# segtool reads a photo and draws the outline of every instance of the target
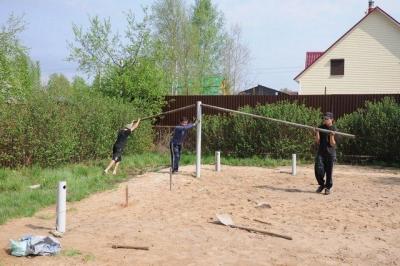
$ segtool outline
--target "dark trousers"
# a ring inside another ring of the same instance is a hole
[[[315,159],[315,176],[319,185],[329,189],[333,186],[333,182],[332,177],[333,167],[336,160],[336,156],[317,154],[316,158]],[[326,173],[326,180],[324,180],[324,177]]]
[[[179,167],[179,163],[181,155],[182,147],[182,145],[180,144],[175,144],[171,142],[170,143],[171,163],[172,172],[173,171],[178,171]]]

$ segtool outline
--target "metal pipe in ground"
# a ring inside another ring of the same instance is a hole
[[[56,224],[56,231],[60,233],[65,233],[66,229],[66,193],[67,189],[66,185],[66,181],[61,181],[58,183],[57,200],[57,205],[56,209],[57,213]]]
[[[221,170],[221,161],[220,156],[221,152],[220,151],[216,151],[215,154],[215,170],[218,172],[222,171]]]
[[[201,101],[197,101],[196,105],[197,113],[197,117],[196,121],[197,125],[196,140],[196,176],[198,179],[201,175],[201,133],[202,113],[202,105]]]
[[[296,154],[292,154],[292,176],[296,176],[297,172],[297,164],[296,159],[297,161]]]

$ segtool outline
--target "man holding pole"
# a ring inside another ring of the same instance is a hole
[[[172,173],[177,173],[179,169],[179,163],[181,155],[182,149],[182,145],[188,130],[196,126],[196,123],[188,123],[188,121],[187,117],[183,117],[180,119],[180,123],[179,125],[175,127],[172,138],[170,142],[171,161],[171,165]]]
[[[333,133],[327,134],[329,133],[321,132],[316,130],[316,142],[318,145],[318,151],[315,160],[315,176],[319,185],[318,189],[315,191],[320,194],[325,188],[325,194],[327,195],[331,193],[331,189],[333,184],[332,179],[333,166],[336,160],[336,143],[335,134]],[[322,126],[320,124],[319,128],[333,131],[337,131],[337,129],[333,123],[333,115],[330,111],[324,114]],[[326,173],[326,180],[323,179]]]
[[[106,175],[110,169],[114,166],[113,175],[116,175],[117,173],[118,166],[122,159],[122,154],[127,142],[127,140],[131,133],[138,127],[140,122],[140,117],[135,124],[133,120],[132,123],[127,125],[118,132],[117,139],[113,146],[113,150],[112,159],[108,166],[104,171]]]

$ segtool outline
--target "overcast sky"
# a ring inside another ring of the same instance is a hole
[[[368,0],[215,0],[213,1],[224,14],[227,26],[237,24],[241,26],[244,39],[251,52],[248,80],[254,85],[260,84],[277,89],[286,88],[297,89],[298,85],[293,79],[304,67],[305,51],[323,51],[363,17],[368,5]],[[150,6],[153,0],[34,0],[0,0],[0,23],[3,24],[12,12],[16,15],[25,14],[25,19],[28,23],[28,28],[21,36],[23,43],[30,48],[30,54],[34,60],[38,60],[41,66],[42,74],[45,80],[51,73],[62,73],[71,78],[78,73],[75,64],[64,61],[69,53],[67,46],[67,40],[73,40],[72,23],[84,26],[88,24],[88,16],[98,15],[102,17],[110,17],[115,30],[123,31],[125,24],[123,12],[132,9],[139,19],[142,15],[141,6]],[[396,19],[400,21],[400,0],[376,0],[375,4],[383,9]]]

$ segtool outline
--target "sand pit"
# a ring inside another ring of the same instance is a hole
[[[204,166],[201,179],[195,179],[190,175],[195,171],[193,166],[183,167],[180,174],[174,176],[173,191],[169,191],[169,170],[145,174],[120,185],[117,189],[94,195],[80,202],[68,203],[67,232],[61,240],[64,253],[54,257],[17,258],[9,256],[5,251],[10,237],[14,239],[24,234],[46,235],[55,223],[53,207],[41,211],[31,218],[15,219],[0,227],[0,264],[9,265],[183,265],[400,265],[400,171],[365,167],[337,166],[334,171],[334,185],[333,194],[326,196],[314,193],[317,186],[313,176],[312,165],[298,168],[298,176],[292,177],[289,173],[290,167],[283,167],[274,169],[250,167],[223,167],[223,172],[215,173],[212,166]],[[292,241],[248,232],[210,223],[217,213],[229,213],[237,224],[292,236]],[[148,246],[150,251],[119,249],[111,249],[112,244]],[[122,208],[126,183],[130,189],[129,207]],[[263,202],[269,204],[271,208],[256,208],[257,204]],[[252,219],[259,219],[269,224],[262,224]]]

